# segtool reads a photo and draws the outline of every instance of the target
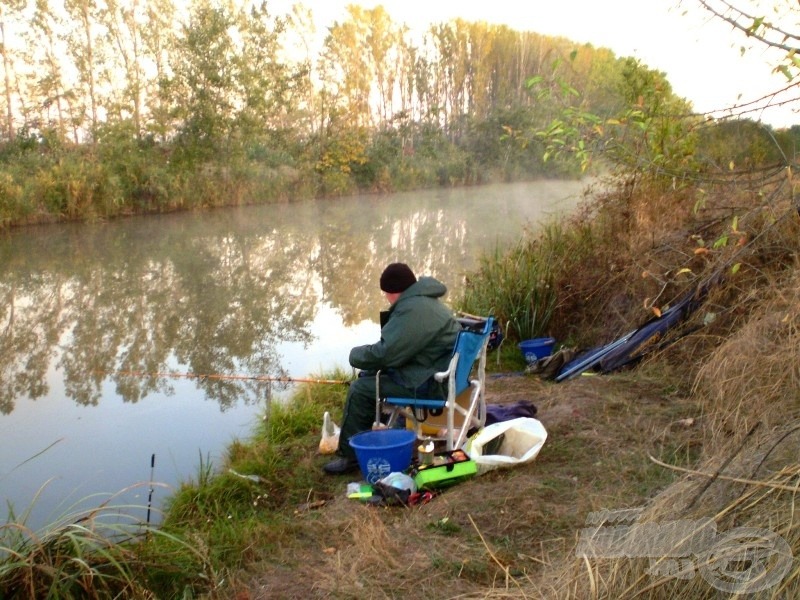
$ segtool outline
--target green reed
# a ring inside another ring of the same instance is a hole
[[[514,245],[506,249],[495,248],[493,253],[483,255],[475,272],[469,275],[461,305],[466,312],[477,314],[493,314],[507,330],[512,339],[523,340],[545,335],[559,300],[558,284],[568,265],[583,255],[587,247],[579,231],[558,223],[551,223],[543,226],[535,236],[529,231]]]

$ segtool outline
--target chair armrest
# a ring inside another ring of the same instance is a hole
[[[433,378],[438,382],[443,382],[449,379],[452,374],[454,374],[458,359],[458,353],[455,353],[451,359],[446,371],[438,372],[433,375]]]
[[[449,376],[449,369],[448,371],[438,372],[433,375],[433,377],[436,381],[441,383],[447,380]]]

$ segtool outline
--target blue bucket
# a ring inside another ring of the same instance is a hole
[[[551,337],[546,337],[542,338],[536,338],[524,341],[518,344],[527,364],[532,364],[543,358],[551,355],[553,347],[555,343],[555,339]]]
[[[413,449],[416,442],[416,431],[404,429],[378,429],[359,433],[353,436],[349,441],[350,446],[354,449],[361,471],[367,482],[373,484],[393,472],[401,472],[406,470],[411,464]]]

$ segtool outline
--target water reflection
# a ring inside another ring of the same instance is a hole
[[[114,381],[116,393],[126,402],[136,402],[149,393],[168,391],[172,382],[162,377],[133,377],[116,375],[121,371],[160,372],[176,362],[197,373],[243,373],[280,374],[275,340],[309,340],[307,328],[317,300],[313,293],[295,293],[308,277],[301,258],[309,255],[314,240],[302,235],[279,235],[275,229],[261,233],[252,228],[237,231],[223,212],[220,220],[174,217],[91,227],[48,228],[29,236],[15,235],[12,252],[7,241],[2,252],[11,256],[0,266],[3,329],[0,356],[0,410],[8,415],[19,397],[39,398],[49,393],[46,375],[52,365],[63,374],[65,395],[80,405],[96,405],[101,399],[101,384],[107,377]],[[204,394],[224,408],[260,393],[257,382],[200,381]]]
[[[167,376],[131,376],[126,373],[162,373],[178,368],[189,373],[280,377],[290,375],[282,368],[279,344],[313,342],[309,327],[322,304],[335,308],[346,327],[374,318],[382,301],[376,281],[387,261],[402,260],[449,283],[452,295],[458,292],[462,273],[476,254],[475,248],[491,246],[518,234],[525,220],[543,216],[541,210],[564,209],[559,200],[575,201],[579,183],[573,183],[569,195],[561,183],[543,186],[535,199],[529,197],[531,186],[502,186],[472,190],[396,195],[391,198],[356,198],[340,201],[222,210],[209,213],[140,218],[108,224],[47,227],[16,233],[0,243],[0,412],[10,414],[19,398],[39,399],[49,394],[48,373],[54,368],[62,374],[66,396],[79,405],[97,405],[103,398],[103,382],[112,381],[115,395],[132,404],[153,393],[171,394],[174,382]],[[206,399],[216,401],[222,409],[265,397],[265,382],[252,380],[196,379]]]

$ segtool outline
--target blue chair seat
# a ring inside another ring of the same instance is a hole
[[[395,406],[414,407],[437,410],[438,409],[444,409],[446,406],[446,400],[426,399],[393,398],[391,396],[382,400],[387,404]]]

